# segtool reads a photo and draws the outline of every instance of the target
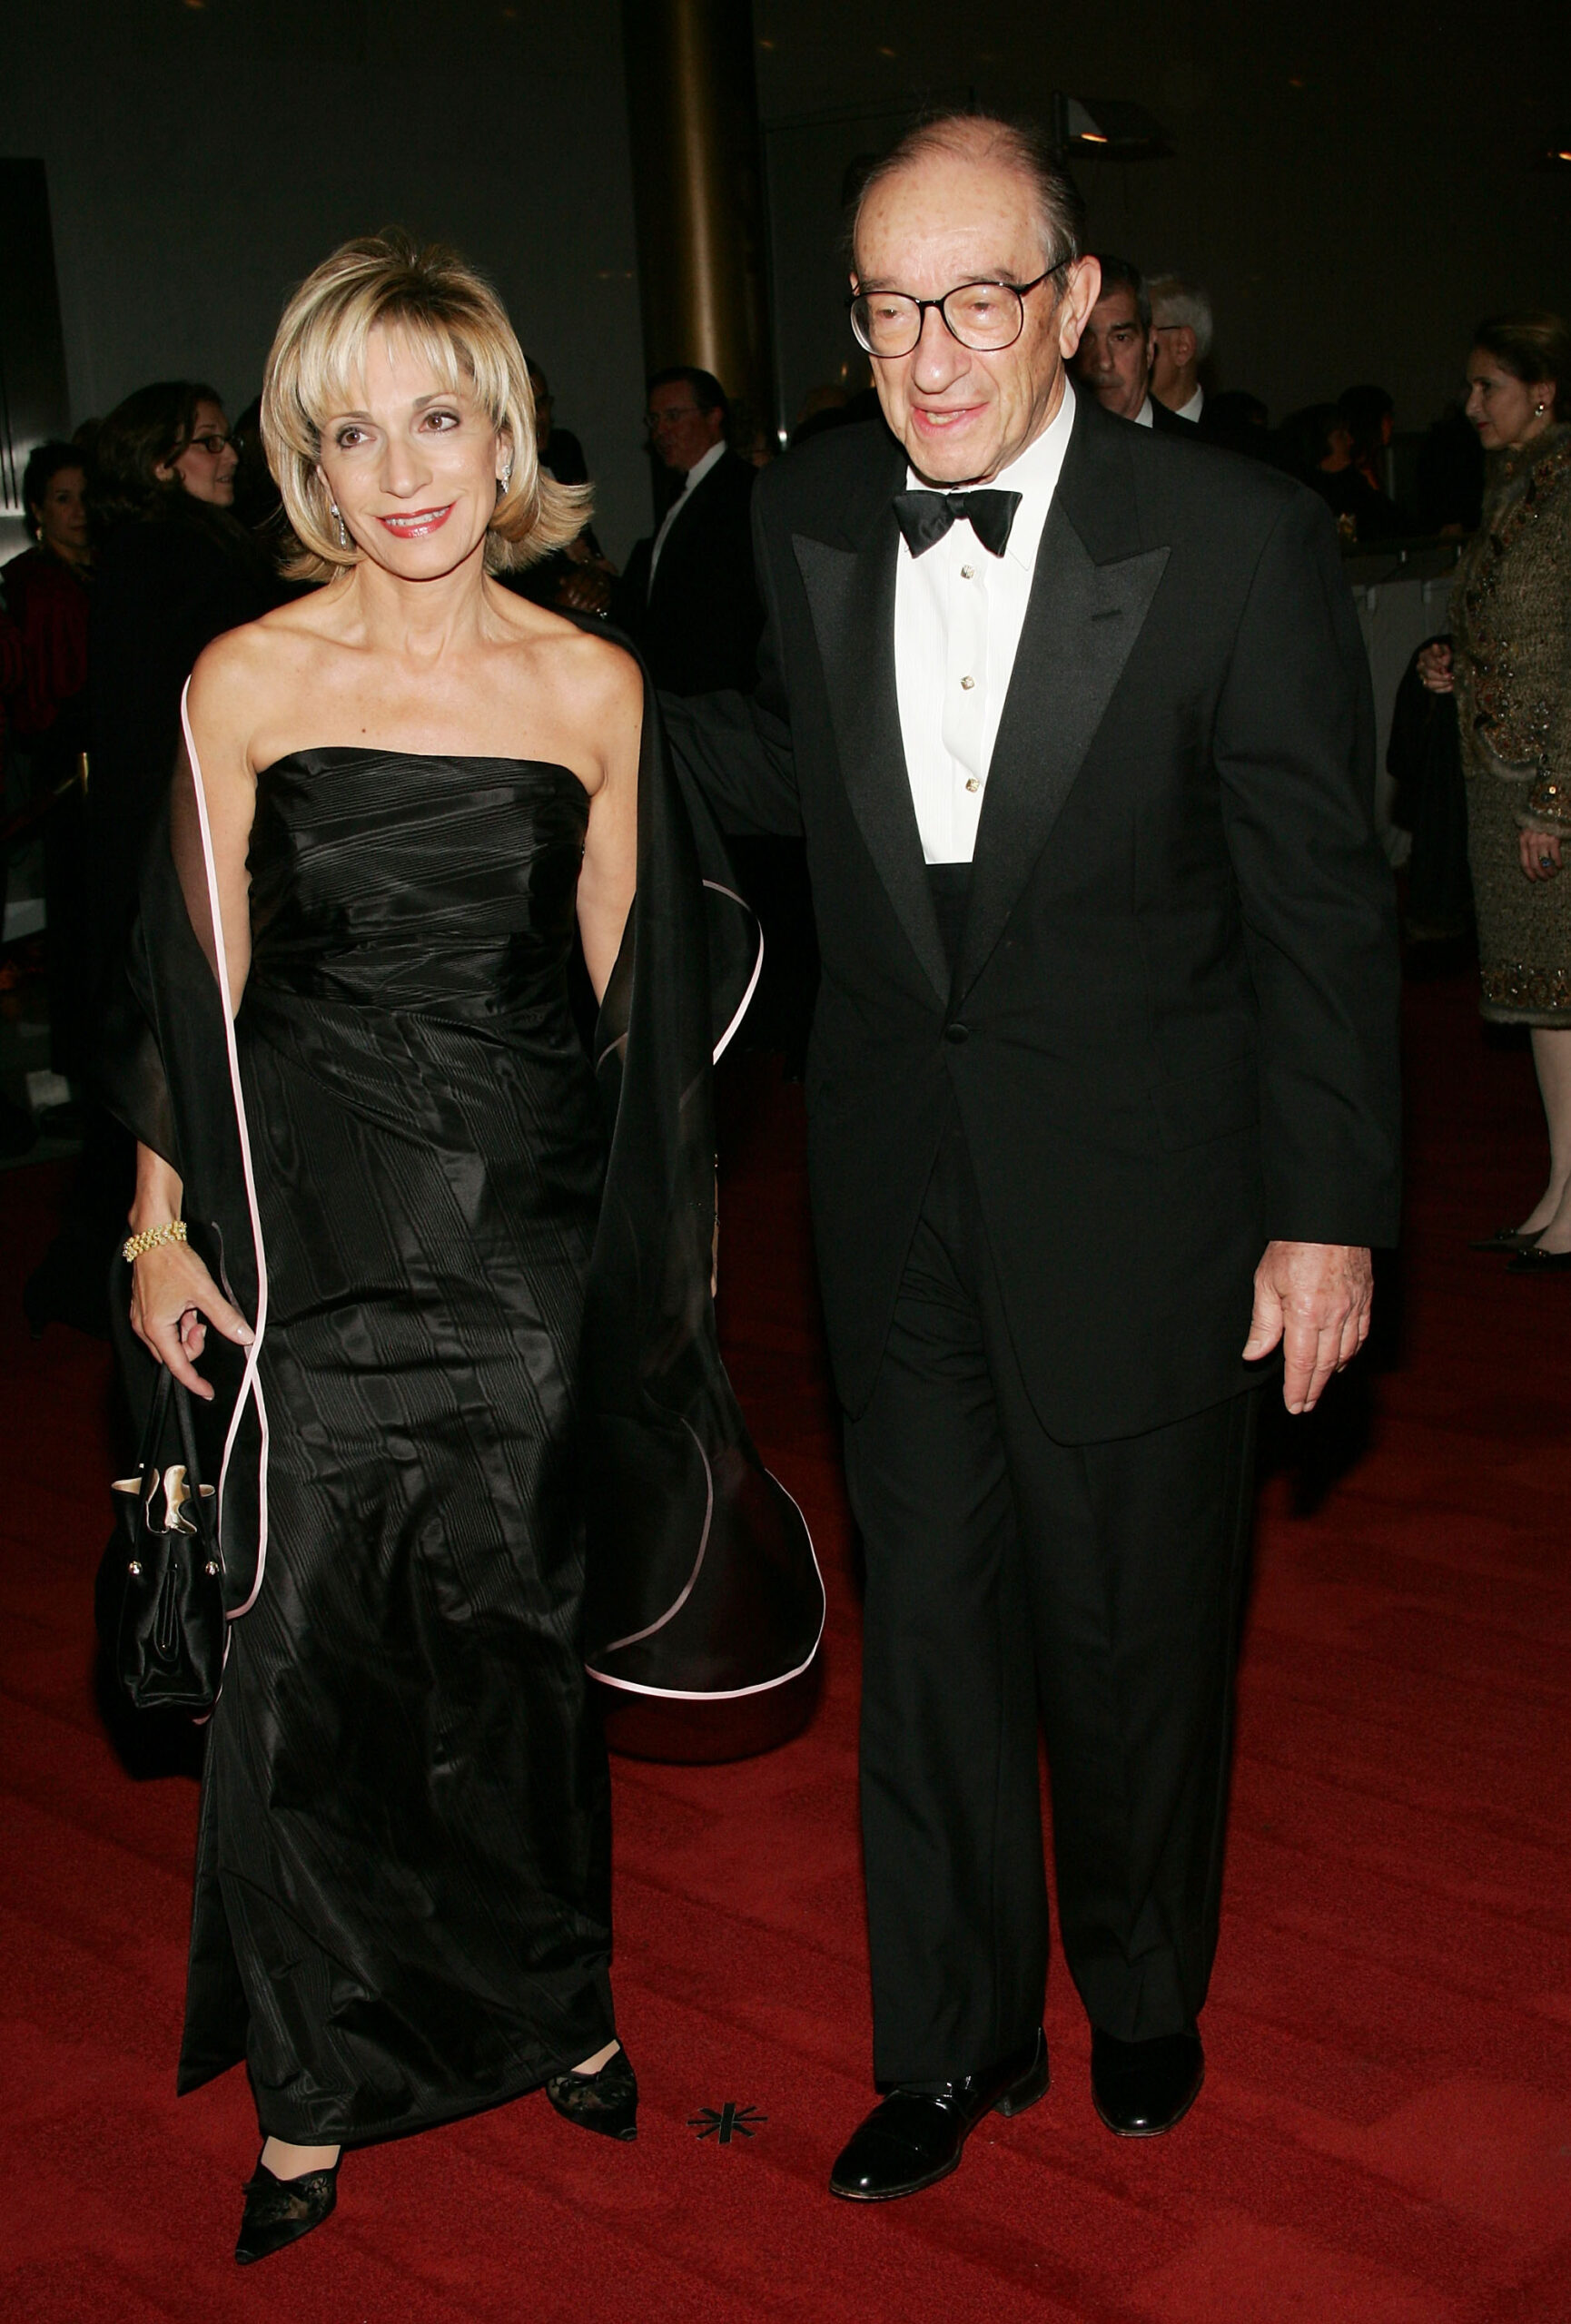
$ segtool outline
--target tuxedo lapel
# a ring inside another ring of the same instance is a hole
[[[952,979],[930,891],[904,751],[894,667],[894,604],[898,531],[890,497],[884,495],[859,547],[843,547],[804,535],[794,536],[793,546],[807,597],[825,681],[842,774],[859,828],[906,937],[941,1002],[948,1000]]]
[[[1151,606],[1170,553],[1166,545],[1128,551],[1141,538],[1132,486],[1120,444],[1103,435],[1109,425],[1082,400],[1070,452],[1040,543],[1030,600],[991,764],[975,850],[972,893],[953,989],[955,1004],[969,990],[995,947],[1073,785]]]

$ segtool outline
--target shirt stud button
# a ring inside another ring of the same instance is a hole
[[[964,579],[969,580],[974,576],[974,568],[969,565],[964,565],[960,569],[960,576]]]
[[[961,679],[960,683],[963,690],[973,690],[975,684],[974,676],[969,675],[963,675]]]
[[[980,787],[980,779],[974,775],[966,779],[964,788],[969,793],[976,793]]]

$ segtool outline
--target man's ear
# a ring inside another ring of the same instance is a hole
[[[1067,362],[1076,353],[1086,320],[1102,292],[1102,271],[1100,260],[1089,255],[1075,261],[1065,273],[1059,313],[1059,340],[1061,354]]]

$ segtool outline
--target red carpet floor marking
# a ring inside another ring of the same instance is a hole
[[[91,1589],[116,1453],[104,1351],[59,1328],[31,1344],[16,1295],[53,1228],[62,1180],[47,1167],[0,1175],[0,1378],[7,1486],[0,1503],[0,2318],[35,2324],[439,2324],[540,2318],[604,2324],[1566,2324],[1571,2318],[1571,1285],[1515,1282],[1466,1238],[1522,1212],[1536,1192],[1543,1137],[1526,1055],[1487,1042],[1463,980],[1409,992],[1410,1226],[1400,1268],[1385,1270],[1376,1362],[1339,1384],[1315,1422],[1278,1436],[1265,1487],[1245,1662],[1223,1940],[1206,2027],[1210,2080],[1193,2115],[1169,2141],[1114,2142],[1091,2113],[1085,2024],[1060,1965],[1049,1989],[1054,2087],[1039,2108],[975,2134],[960,2173],[923,2199],[870,2210],[832,2203],[823,2182],[835,2150],[867,2102],[868,2022],[854,1778],[858,1616],[801,1187],[801,1096],[753,1059],[728,1070],[723,1173],[722,1315],[736,1379],[766,1457],[808,1512],[832,1589],[823,1701],[809,1732],[775,1755],[727,1768],[617,1764],[618,1988],[622,2024],[646,2092],[637,2146],[588,2139],[535,2099],[347,2162],[336,2220],[297,2249],[242,2275],[229,2257],[255,2142],[240,2075],[180,2102],[173,2095],[196,1793],[189,1773],[128,1768],[111,1744],[92,1688]],[[755,2134],[697,2135],[729,2106]]]

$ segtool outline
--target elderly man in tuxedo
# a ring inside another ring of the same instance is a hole
[[[1172,272],[1150,278],[1146,286],[1151,307],[1153,351],[1151,384],[1151,397],[1180,418],[1198,426],[1202,422],[1207,399],[1200,375],[1212,346],[1214,328],[1210,298],[1202,287]]]
[[[1322,506],[1282,476],[1110,415],[1065,377],[1100,286],[1073,188],[1028,134],[965,114],[915,129],[867,181],[855,226],[852,322],[872,359],[885,421],[826,433],[759,479],[755,537],[767,617],[757,689],[671,705],[678,757],[735,825],[805,832],[825,965],[806,1088],[816,1242],[852,1498],[866,1552],[862,1785],[878,2102],[834,2165],[833,2191],[860,2201],[906,2195],[953,2171],[977,2121],[1033,2104],[1049,2085],[1042,2023],[1048,1929],[1037,1749],[1046,1727],[1062,1947],[1092,2027],[1092,2096],[1110,2130],[1132,2136],[1167,2131],[1193,2102],[1204,2072],[1199,2026],[1217,1938],[1232,1684],[1261,1382],[1280,1377],[1289,1411],[1308,1412],[1368,1328],[1371,1246],[1393,1236],[1397,1213],[1396,953],[1389,876],[1371,831],[1372,718],[1359,631]]]

